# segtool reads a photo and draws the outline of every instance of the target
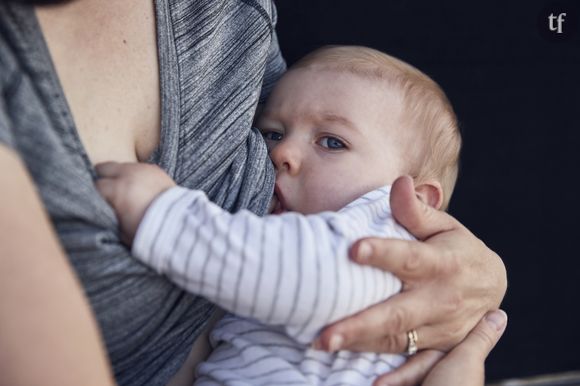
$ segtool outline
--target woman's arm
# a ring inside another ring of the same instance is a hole
[[[0,144],[0,361],[0,384],[13,386],[26,385],[113,385],[114,381],[100,340],[95,321],[81,289],[61,249],[30,179],[21,162],[13,151]]]

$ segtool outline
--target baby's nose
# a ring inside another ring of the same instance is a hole
[[[292,143],[280,143],[271,150],[270,155],[273,162],[276,168],[278,173],[283,172],[291,174],[296,174],[299,170],[302,162],[301,158],[301,153],[298,147],[293,145]]]

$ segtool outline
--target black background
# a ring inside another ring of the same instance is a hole
[[[278,32],[282,49],[289,64],[316,47],[326,44],[354,44],[371,46],[401,58],[421,69],[437,81],[447,93],[458,114],[464,139],[460,175],[453,199],[450,212],[482,239],[503,258],[508,270],[509,288],[503,306],[510,318],[507,332],[487,361],[488,380],[499,379],[580,369],[580,316],[578,296],[580,292],[578,227],[579,215],[578,205],[580,105],[580,33],[569,34],[561,39],[549,32],[547,16],[551,10],[568,10],[569,26],[578,17],[571,3],[556,4],[545,1],[498,1],[336,0],[278,0]]]

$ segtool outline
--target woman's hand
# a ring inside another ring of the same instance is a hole
[[[429,367],[415,364],[415,356],[407,362],[411,365],[406,367],[405,371],[389,373],[381,377],[375,381],[374,386],[393,385],[415,385],[418,374],[423,381],[420,385],[425,386],[483,386],[485,377],[484,362],[490,352],[499,340],[505,330],[507,323],[507,316],[501,309],[488,313],[460,344],[447,354],[437,352],[430,357],[436,365],[429,371]],[[439,360],[444,355],[443,359]]]
[[[403,281],[403,292],[386,301],[327,327],[322,333],[317,342],[318,347],[332,351],[343,349],[358,351],[389,352],[395,353],[406,352],[408,343],[407,332],[414,329],[418,332],[418,349],[436,349],[442,351],[449,351],[465,338],[487,311],[498,308],[507,288],[506,270],[501,259],[455,219],[446,213],[434,209],[424,204],[416,197],[412,180],[408,177],[400,177],[393,185],[390,198],[394,218],[419,240],[411,241],[371,238],[357,241],[350,250],[354,261],[392,272]],[[414,359],[426,365],[433,365],[434,351],[418,353]]]
[[[507,315],[502,311],[495,311],[487,314],[485,318],[471,331],[464,341],[457,346],[448,354],[430,371],[422,385],[425,386],[447,386],[451,385],[474,386],[483,386],[485,377],[484,366],[484,362],[488,355],[500,338],[505,330],[507,323]]]

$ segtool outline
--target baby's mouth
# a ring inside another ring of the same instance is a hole
[[[280,214],[286,212],[287,210],[285,206],[284,199],[283,195],[278,187],[276,185],[274,194],[271,200],[269,209],[269,213],[274,214]]]
[[[277,194],[274,194],[270,203],[270,213],[273,214],[280,214],[286,212],[286,211],[282,203],[278,197]]]

